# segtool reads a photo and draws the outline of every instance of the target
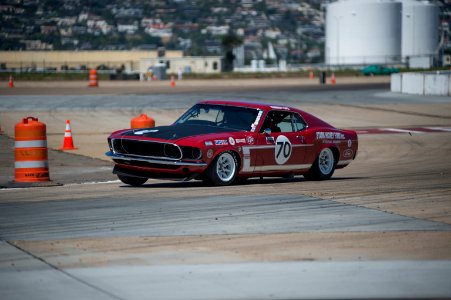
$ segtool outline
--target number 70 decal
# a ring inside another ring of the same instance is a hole
[[[275,151],[275,159],[277,163],[277,164],[281,165],[286,163],[290,157],[292,152],[292,145],[288,138],[287,137],[283,135],[279,135],[276,140]]]

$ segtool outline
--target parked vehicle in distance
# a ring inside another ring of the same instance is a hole
[[[366,76],[381,75],[389,75],[393,73],[399,73],[399,69],[394,67],[388,67],[380,65],[370,65],[366,67],[362,69],[361,68],[361,73]]]
[[[123,183],[135,186],[143,185],[149,178],[176,179],[184,180],[197,179],[203,180],[213,185],[227,185],[253,177],[283,177],[297,175],[303,175],[306,179],[317,180],[329,179],[336,169],[345,167],[355,159],[358,147],[358,139],[355,131],[338,129],[310,114],[301,110],[289,107],[259,103],[219,100],[210,100],[197,103],[171,125],[141,129],[125,129],[114,132],[107,138],[110,151],[106,153],[115,163],[113,171]]]

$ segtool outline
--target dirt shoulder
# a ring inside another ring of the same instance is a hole
[[[388,85],[390,81],[390,76],[370,77],[356,76],[354,77],[338,77],[336,85],[320,85],[318,78],[313,79],[303,78],[273,78],[251,79],[210,79],[208,80],[196,79],[176,81],[175,87],[172,87],[169,80],[157,81],[100,81],[98,87],[88,87],[88,81],[15,81],[15,88],[3,89],[0,94],[5,95],[84,95],[107,94],[123,95],[128,94],[150,94],[154,93],[163,94],[207,92],[229,92],[232,87],[235,92],[239,91],[272,89],[276,87],[283,89],[288,89],[300,87],[310,87],[318,89],[340,88],[341,86],[354,85],[383,84]]]
[[[56,266],[63,268],[91,267],[121,265],[187,264],[296,261],[321,261],[416,260],[451,260],[451,232],[402,232],[349,232],[246,235],[193,236],[179,237],[125,237],[39,241],[15,241],[14,244],[35,254]]]

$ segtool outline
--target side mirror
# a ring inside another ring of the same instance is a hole
[[[265,130],[264,128],[264,134],[268,136],[270,135],[272,131],[271,130],[270,128],[266,128]]]

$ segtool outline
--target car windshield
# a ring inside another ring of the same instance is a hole
[[[233,106],[223,105],[201,104],[196,104],[180,117],[174,124],[182,124],[199,125],[223,127],[239,130],[244,130],[249,131],[255,126],[254,124],[259,114],[259,110],[250,108]]]

